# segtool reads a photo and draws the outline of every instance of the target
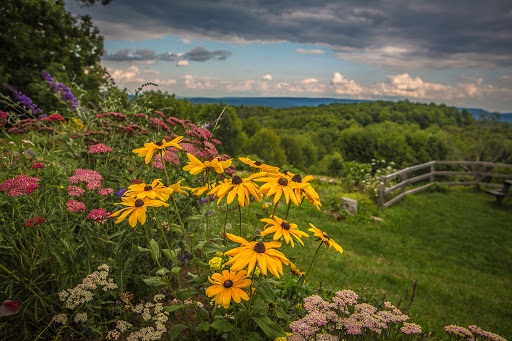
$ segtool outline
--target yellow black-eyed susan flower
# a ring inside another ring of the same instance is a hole
[[[170,147],[174,147],[181,150],[183,148],[179,144],[183,138],[183,136],[179,136],[174,139],[168,142],[164,139],[155,143],[152,142],[144,144],[145,147],[132,150],[132,152],[137,153],[139,157],[145,157],[145,164],[149,164],[155,151],[157,150],[162,150],[163,156],[166,148]]]
[[[154,200],[146,198],[142,199],[138,199],[134,197],[128,197],[124,196],[120,198],[124,201],[121,203],[116,203],[116,205],[123,205],[128,206],[122,209],[111,214],[111,216],[115,217],[120,215],[115,223],[117,224],[122,222],[129,215],[129,224],[133,227],[135,227],[138,221],[143,225],[146,220],[146,215],[147,207],[151,207],[170,206],[162,201],[158,200]]]
[[[134,197],[138,199],[142,199],[146,198],[153,199],[159,199],[165,201],[167,201],[170,195],[173,191],[171,188],[167,187],[162,184],[161,179],[155,179],[150,185],[143,183],[132,185],[128,187],[128,190],[125,194],[125,196]]]
[[[241,244],[241,246],[223,253],[229,256],[234,256],[225,265],[231,265],[231,269],[235,271],[241,270],[248,266],[248,274],[251,274],[257,263],[260,268],[262,274],[267,276],[267,270],[279,279],[279,274],[283,274],[282,267],[283,264],[288,265],[289,261],[282,252],[274,249],[280,247],[282,243],[273,241],[266,243],[253,241],[249,242],[243,238],[228,233],[226,234],[229,239],[237,243]]]
[[[307,230],[310,231],[314,233],[314,236],[323,241],[325,245],[329,246],[327,247],[332,247],[341,254],[343,251],[342,247],[336,243],[333,239],[328,236],[328,234],[315,227],[313,224],[309,223],[310,224],[311,228]]]
[[[287,175],[290,176],[292,181],[297,183],[306,184],[305,188],[297,188],[294,190],[297,198],[300,203],[304,197],[319,210],[321,205],[320,200],[318,193],[314,189],[309,182],[314,178],[310,175],[302,178],[300,174],[294,174],[288,171]]]
[[[220,161],[218,156],[211,161],[202,162],[193,155],[187,152],[187,156],[190,160],[187,165],[183,167],[183,170],[188,172],[194,175],[204,172],[210,169],[214,171],[219,174],[223,173],[226,169],[230,167],[232,163],[232,159],[224,161]]]
[[[252,282],[247,276],[247,271],[243,270],[237,272],[233,271],[223,270],[222,274],[216,273],[207,279],[213,284],[205,290],[208,297],[213,297],[212,300],[213,301],[227,309],[229,306],[232,298],[236,303],[240,303],[242,299],[245,300],[249,300],[248,293],[243,288],[249,287]]]
[[[277,167],[264,164],[259,161],[254,161],[246,157],[239,157],[239,160],[248,165],[254,170],[258,172],[277,173],[279,172],[279,168]]]
[[[268,176],[255,179],[255,181],[261,182],[265,182],[260,188],[259,193],[264,194],[268,197],[273,196],[273,201],[275,205],[283,195],[284,196],[287,204],[291,200],[296,206],[300,205],[300,202],[295,194],[295,190],[304,188],[308,185],[292,181],[288,175],[281,173],[277,174],[268,174]]]
[[[266,218],[259,220],[267,224],[265,229],[261,233],[262,237],[263,236],[274,233],[273,240],[279,240],[282,236],[286,243],[294,247],[294,242],[292,236],[303,245],[304,245],[301,239],[303,236],[308,237],[306,233],[298,229],[296,224],[290,223],[275,216],[272,218]]]
[[[211,190],[208,194],[209,195],[213,194],[216,198],[219,198],[217,205],[227,194],[227,205],[234,201],[235,197],[238,196],[238,204],[242,207],[250,204],[250,194],[257,199],[255,200],[261,201],[262,197],[258,192],[259,186],[251,181],[261,175],[263,173],[256,173],[246,178],[242,178],[236,175],[229,179],[225,179],[224,182],[218,185]]]

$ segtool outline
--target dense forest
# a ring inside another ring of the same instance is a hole
[[[361,103],[323,105],[316,107],[301,107],[274,109],[270,107],[244,106],[233,107],[220,104],[194,104],[185,99],[176,99],[174,95],[151,91],[141,95],[136,101],[157,110],[167,111],[182,119],[189,119],[199,124],[213,124],[215,136],[224,141],[223,152],[232,156],[251,155],[264,162],[319,174],[336,175],[340,173],[344,161],[355,161],[361,163],[370,163],[373,159],[393,161],[398,168],[433,160],[473,160],[511,163],[512,159],[512,128],[510,124],[498,121],[493,116],[476,119],[467,111],[444,105],[384,101]]]

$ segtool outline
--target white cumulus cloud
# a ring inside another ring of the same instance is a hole
[[[265,74],[267,75],[262,76],[262,80],[267,81],[272,81],[272,76],[269,74]]]
[[[345,95],[360,96],[365,90],[353,80],[344,79],[346,78],[338,72],[334,72],[331,82],[334,88],[336,94]]]
[[[177,66],[186,66],[190,65],[190,62],[187,60],[179,60],[176,65]]]
[[[325,54],[325,51],[317,49],[305,49],[299,48],[294,51],[301,54],[316,55],[321,55]]]

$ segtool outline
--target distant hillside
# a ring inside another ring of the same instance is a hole
[[[342,104],[377,102],[373,100],[359,100],[347,99],[325,98],[291,97],[222,97],[218,98],[200,97],[188,97],[189,102],[201,104],[223,103],[232,106],[257,106],[270,107],[276,109],[285,108],[300,107],[304,106],[309,107],[317,107],[323,105],[328,105],[337,103]],[[465,109],[473,115],[477,119],[482,115],[489,115],[490,113],[482,109],[477,108],[456,108],[460,111]],[[512,113],[500,114],[500,121],[512,122]],[[181,99],[186,98],[177,96],[176,98]]]

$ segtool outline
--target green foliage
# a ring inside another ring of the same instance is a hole
[[[5,0],[0,6],[0,29],[2,33],[0,43],[3,47],[3,52],[0,56],[0,70],[3,77],[1,81],[6,82],[21,91],[46,112],[56,108],[58,102],[50,96],[40,87],[47,88],[41,77],[41,70],[45,69],[62,83],[69,84],[74,83],[79,85],[86,91],[87,95],[82,101],[97,100],[99,95],[99,88],[104,82],[105,70],[98,64],[103,53],[103,38],[92,24],[91,18],[86,16],[75,18],[64,9],[64,0]],[[2,88],[1,93],[10,95],[7,89]]]
[[[256,134],[249,139],[248,144],[247,151],[252,154],[256,154],[264,163],[279,166],[281,166],[287,162],[287,159],[285,153],[281,147],[280,138],[275,131],[269,128],[264,128],[259,130]]]

